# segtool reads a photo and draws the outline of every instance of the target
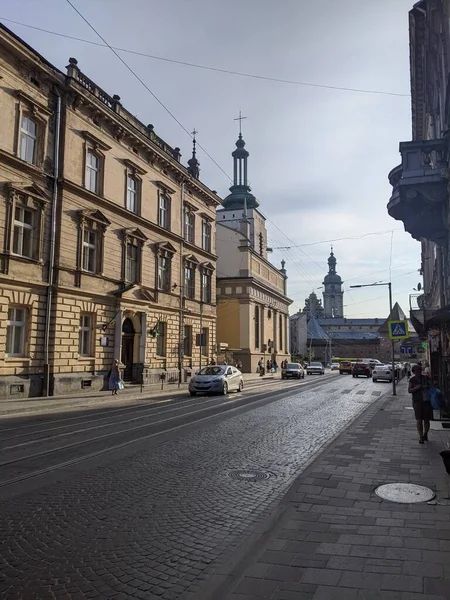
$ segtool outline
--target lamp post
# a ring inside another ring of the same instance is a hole
[[[391,282],[377,282],[375,283],[369,284],[351,285],[350,288],[376,287],[381,286],[388,286],[389,294],[389,318],[392,314],[392,287]],[[392,381],[393,395],[396,395],[396,391],[395,372],[396,372],[395,365],[395,344],[393,340],[391,340],[391,349],[392,371]]]

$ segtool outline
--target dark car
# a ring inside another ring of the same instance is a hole
[[[283,369],[281,375],[282,379],[292,378],[303,379],[305,375],[304,369],[300,363],[287,363]]]
[[[339,365],[339,373],[342,374],[348,374],[352,373],[353,367],[352,362],[348,361],[341,361]]]
[[[369,365],[365,363],[355,363],[353,364],[352,375],[353,377],[357,377],[361,375],[366,377],[369,378],[372,376],[372,371]]]

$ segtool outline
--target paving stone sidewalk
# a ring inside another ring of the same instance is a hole
[[[450,596],[450,523],[449,476],[445,472],[439,452],[450,442],[450,430],[431,431],[429,443],[419,446],[414,417],[405,380],[399,386],[397,397],[384,396],[374,404],[303,473],[288,496],[286,511],[269,536],[259,548],[258,555],[240,576],[226,600],[254,600],[264,598],[274,600],[447,600]],[[373,491],[378,485],[396,482],[418,483],[433,489],[437,498],[429,504],[397,504],[380,499]]]

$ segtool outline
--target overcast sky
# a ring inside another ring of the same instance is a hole
[[[312,245],[274,251],[270,259],[278,266],[284,257],[289,276],[288,293],[294,301],[290,312],[296,312],[313,289],[320,295],[331,244],[319,241],[360,236],[374,232],[389,232],[333,242],[338,272],[345,282],[345,317],[386,317],[388,312],[387,289],[375,288],[347,291],[350,284],[388,281],[392,240],[392,275],[394,298],[407,313],[409,295],[420,280],[420,245],[404,232],[402,223],[392,220],[385,210],[391,191],[386,174],[399,163],[398,142],[411,139],[409,80],[408,15],[413,0],[181,0],[71,0],[76,7],[111,45],[155,56],[257,75],[315,84],[389,92],[406,96],[370,94],[275,82],[195,68],[126,53],[120,54],[189,132],[196,127],[199,142],[228,175],[232,170],[231,154],[239,130],[234,120],[240,109],[247,118],[242,125],[249,155],[249,175],[252,189],[268,219],[269,244],[275,248],[297,245]],[[76,57],[82,71],[112,95],[119,94],[125,107],[146,123],[153,123],[157,133],[173,146],[181,147],[184,162],[190,157],[191,139],[108,48],[104,48],[30,29],[7,19],[102,43],[65,0],[1,0],[0,20],[59,68],[63,70],[70,56]],[[201,179],[225,198],[230,183],[225,174],[200,150]]]

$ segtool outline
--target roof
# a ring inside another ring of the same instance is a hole
[[[348,331],[347,331],[335,331],[327,333],[331,340],[378,340],[380,336],[379,336],[377,332]]]
[[[329,340],[329,336],[326,333],[322,328],[315,317],[311,317],[307,324],[307,339],[318,340]]]
[[[379,327],[384,323],[385,319],[383,318],[363,318],[359,319],[345,318],[319,318],[318,321],[321,326],[328,326],[332,325],[341,326],[375,326]]]
[[[407,320],[405,314],[398,303],[396,302],[393,307],[391,312],[387,318],[384,321],[380,328],[380,332],[387,333],[388,331],[388,321]]]

